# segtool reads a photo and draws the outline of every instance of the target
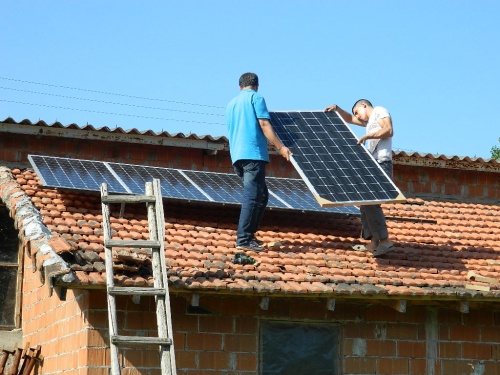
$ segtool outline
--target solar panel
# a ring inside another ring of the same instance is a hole
[[[236,204],[240,204],[243,200],[243,192],[241,179],[235,174],[220,173],[186,170],[182,172],[197,186],[204,191],[211,197],[213,201],[218,202]],[[268,207],[285,208],[293,208],[288,206],[270,193]]]
[[[46,156],[30,155],[27,157],[44,185],[48,187],[58,188],[59,187],[71,189],[99,191],[101,183],[106,182],[108,185],[108,191],[118,193],[130,193],[130,191],[122,184],[105,163],[98,161],[81,160]]]
[[[270,112],[272,125],[278,137],[293,153],[292,162],[311,192],[322,207],[328,207],[350,205],[375,204],[404,201],[405,197],[374,159],[365,147],[357,144],[357,138],[340,116],[334,112],[309,111],[311,112]]]
[[[155,178],[160,180],[160,184],[163,197],[177,199],[198,200],[200,201],[209,200],[206,196],[189,181],[185,177],[180,170],[167,168],[152,167],[137,165],[132,165],[117,163],[109,163],[110,166],[135,195],[144,193],[144,187],[146,182],[151,181]]]
[[[117,193],[144,194],[144,183],[155,178],[159,179],[163,197],[169,199],[209,202],[240,205],[243,199],[243,191],[241,179],[235,174],[187,170],[107,162],[62,158],[46,156],[28,155],[29,159],[41,180],[43,185],[52,188],[63,188],[79,190],[100,191],[100,185],[103,181],[108,183],[110,191]],[[269,199],[268,208],[329,212],[349,214],[359,214],[359,209],[355,207],[334,207],[326,208],[319,206],[309,191],[305,183],[300,179],[294,179],[266,177],[269,193]]]
[[[275,178],[269,177],[265,179],[271,195],[275,195],[277,199],[284,203],[287,208],[301,209],[307,211],[339,212],[349,214],[359,214],[359,209],[353,206],[335,207],[321,207],[314,198],[304,181],[299,179]],[[271,202],[268,206],[272,206]]]

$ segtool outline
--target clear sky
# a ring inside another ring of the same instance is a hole
[[[0,120],[11,117],[18,121],[25,119],[100,127],[191,133],[216,136],[225,135],[224,107],[238,92],[238,77],[245,72],[256,72],[260,79],[259,91],[266,99],[269,110],[321,110],[334,102],[348,111],[356,99],[365,98],[390,110],[395,130],[394,149],[439,154],[489,158],[491,147],[499,145],[500,127],[497,113],[500,108],[500,0],[324,0],[252,0],[196,0],[140,1],[0,0],[2,27],[0,34]],[[358,137],[365,129],[354,127]]]

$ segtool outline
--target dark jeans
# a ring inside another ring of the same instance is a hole
[[[384,214],[380,205],[360,205],[362,229],[361,237],[365,239],[369,239],[378,240],[388,238],[388,232]],[[393,166],[392,161],[387,161],[379,164],[389,177],[392,178],[392,174]]]
[[[265,178],[265,174],[266,162],[258,160],[238,160],[233,166],[236,173],[242,180],[244,189],[243,196],[243,200],[241,208],[237,232],[236,246],[246,244],[254,238],[254,234],[258,229],[262,220],[269,196]]]

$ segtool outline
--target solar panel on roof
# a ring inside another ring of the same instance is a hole
[[[275,195],[277,199],[279,199],[286,204],[285,207],[305,210],[306,211],[315,211],[336,212],[356,214],[359,214],[359,209],[353,206],[337,207],[321,207],[314,198],[304,181],[300,179],[274,178],[269,177],[266,180],[270,194]]]
[[[357,138],[340,116],[334,112],[308,111],[310,112],[270,112],[272,125],[278,137],[293,152],[292,162],[314,196],[322,207],[329,207],[347,205],[374,204],[404,201],[405,197],[374,159],[365,147],[357,144]]]
[[[120,193],[143,194],[145,182],[150,181],[155,178],[160,180],[163,198],[241,205],[243,198],[242,180],[235,174],[209,172],[116,163],[52,157],[48,156],[29,155],[29,159],[41,180],[43,185],[53,188],[63,188],[79,190],[100,191],[100,185],[103,181],[108,183],[109,191]],[[359,214],[359,209],[355,207],[337,207],[323,208],[319,206],[310,193],[304,181],[296,179],[266,177],[269,191],[269,200],[268,207],[272,208],[311,211],[329,212],[349,214]]]
[[[71,189],[82,189],[86,190],[99,191],[102,182],[108,182],[108,191],[118,193],[129,193],[131,192],[124,186],[107,166],[103,162],[99,161],[80,160],[47,156],[29,155],[28,158],[42,182],[42,184],[48,187],[61,187]]]
[[[219,202],[235,204],[240,204],[243,200],[243,192],[241,179],[235,174],[219,173],[188,170],[184,170],[183,173],[197,186],[208,194],[215,202]],[[289,207],[281,201],[271,194],[270,193],[268,205],[270,207],[285,208],[292,208],[294,207]]]
[[[155,178],[160,180],[162,196],[177,199],[198,200],[202,201],[209,200],[206,196],[189,181],[185,177],[180,170],[168,168],[152,167],[137,165],[132,165],[117,163],[109,163],[109,165],[134,194],[140,194],[144,193],[144,188],[145,182],[151,181]]]
[[[226,203],[232,203],[236,204],[242,201],[243,197],[242,194],[241,181],[237,175],[226,175],[218,173],[200,171],[184,170],[182,172],[190,182],[203,191],[209,196],[211,201]]]

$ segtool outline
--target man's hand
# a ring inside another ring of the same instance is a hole
[[[358,140],[357,144],[362,144],[364,145],[366,140],[368,139],[367,135],[362,135],[364,136],[361,136]]]
[[[293,155],[289,148],[283,145],[279,150],[280,154],[288,161],[290,161],[290,156]]]
[[[285,158],[289,161],[292,154],[290,150],[285,146],[282,143],[277,137],[271,124],[269,119],[258,119],[259,123],[264,135],[279,152]]]
[[[336,111],[338,110],[338,106],[336,104],[332,104],[334,105],[329,106],[324,110],[325,112]]]

